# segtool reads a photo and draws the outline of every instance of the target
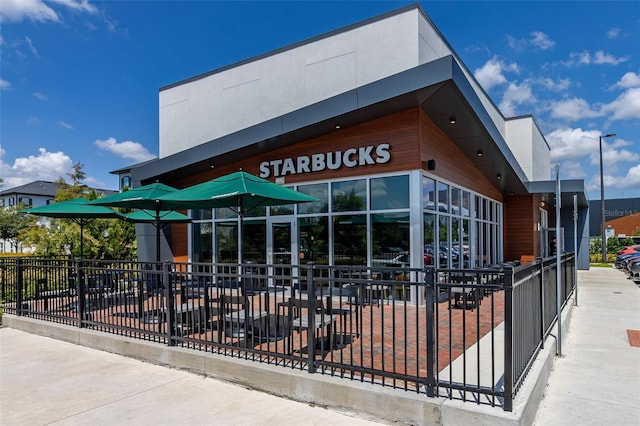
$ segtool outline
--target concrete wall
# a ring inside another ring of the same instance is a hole
[[[527,116],[506,120],[505,139],[509,147],[525,173],[529,181],[542,181],[549,180],[551,175],[550,153],[550,149],[544,137],[539,130],[531,116]]]
[[[398,15],[306,44],[172,87],[162,90],[159,95],[160,117],[160,154],[161,158],[279,116],[418,65],[418,9]]]

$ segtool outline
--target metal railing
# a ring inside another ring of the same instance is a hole
[[[504,264],[475,270],[350,267],[307,264],[303,265],[163,263],[21,258],[0,260],[0,283],[4,312],[156,342],[256,361],[426,394],[500,406],[511,412],[513,399],[556,320],[556,258],[540,259],[528,265]],[[561,256],[563,304],[571,296],[575,283],[573,252]]]

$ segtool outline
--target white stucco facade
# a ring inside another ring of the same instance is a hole
[[[507,120],[505,123],[505,140],[524,172],[529,181],[540,181],[549,180],[551,176],[550,149],[534,120],[532,116],[524,116]]]

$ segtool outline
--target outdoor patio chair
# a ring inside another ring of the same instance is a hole
[[[326,302],[321,299],[313,300],[314,313],[309,313],[311,302],[309,299],[289,298],[288,304],[287,321],[289,332],[288,352],[293,353],[293,333],[296,332],[300,333],[307,332],[307,345],[318,344],[322,350],[333,349],[333,333],[332,328],[336,318],[327,308],[330,304],[330,298],[326,298]],[[324,339],[329,339],[326,343]],[[314,334],[308,334],[312,331]],[[310,324],[312,319],[313,325]],[[312,326],[313,330],[309,330]]]
[[[219,310],[218,341],[223,342],[223,333],[228,338],[247,344],[253,341],[263,334],[264,325],[263,323],[267,317],[267,311],[258,311],[252,310],[250,301],[247,296],[233,296],[222,294],[219,300],[220,307]]]

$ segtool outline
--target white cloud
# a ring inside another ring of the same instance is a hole
[[[605,64],[616,65],[623,62],[625,62],[630,58],[626,57],[617,58],[610,54],[606,53],[602,51],[597,51],[594,56],[593,61],[596,64]]]
[[[64,122],[66,121],[59,120],[58,123],[61,126],[67,129],[72,130],[73,130],[73,126],[71,124]]]
[[[11,85],[7,80],[1,79],[0,80],[0,90],[5,90],[11,87]]]
[[[100,148],[110,152],[122,158],[129,159],[138,162],[146,161],[155,158],[155,155],[150,153],[144,146],[139,143],[130,141],[117,142],[112,136],[106,140],[96,140],[95,144]]]
[[[585,174],[585,171],[580,161],[574,160],[566,160],[561,162],[560,169],[561,179],[567,179],[584,178]]]
[[[547,50],[553,48],[555,45],[555,41],[551,40],[547,34],[538,31],[530,32],[531,38],[530,43],[535,46],[543,50]]]
[[[6,188],[9,188],[25,184],[37,180],[54,181],[64,176],[72,171],[72,162],[71,158],[61,151],[55,152],[49,152],[44,148],[39,148],[39,155],[31,155],[27,157],[16,158],[13,164],[5,163],[4,159],[6,151],[0,147],[0,167]]]
[[[88,0],[50,0],[51,2],[63,5],[69,8],[77,11],[86,12],[92,14],[94,14],[98,12],[97,8],[91,4],[90,4]]]
[[[519,71],[518,65],[514,63],[508,64],[494,56],[494,57],[488,60],[482,67],[478,68],[474,71],[474,76],[485,90],[488,91],[493,87],[504,84],[507,82],[504,72],[511,72],[518,73]]]
[[[620,32],[620,29],[614,27],[607,31],[607,38],[612,39],[613,39],[617,38]]]
[[[35,57],[39,57],[38,51],[37,50],[33,44],[32,40],[28,37],[25,37],[26,44],[33,55]]]
[[[534,103],[535,99],[530,86],[527,81],[522,83],[523,84],[510,83],[507,88],[500,103],[499,107],[502,113],[506,116],[512,116],[516,115],[516,107],[523,104]]]
[[[602,114],[607,116],[608,120],[616,120],[640,118],[640,87],[636,87],[628,90],[623,93],[610,103],[602,107]]]
[[[612,89],[617,88],[627,88],[640,87],[640,75],[633,72],[626,72],[623,76],[616,84],[611,87]]]
[[[620,57],[618,58],[613,55],[600,50],[595,52],[593,55],[588,51],[570,53],[570,59],[566,62],[564,64],[569,67],[575,67],[581,65],[588,65],[593,64],[600,65],[604,64],[613,65],[617,65],[627,61],[630,57]]]
[[[512,49],[516,51],[522,51],[529,46],[532,46],[539,49],[546,50],[553,48],[556,44],[555,41],[551,40],[547,34],[539,31],[534,31],[529,34],[531,38],[527,39],[518,39],[510,35],[506,36],[507,41],[507,45]]]
[[[587,118],[592,118],[601,116],[600,112],[591,108],[587,101],[581,98],[572,98],[551,102],[550,107],[552,117],[559,119],[577,120]]]
[[[50,21],[58,22],[58,16],[54,10],[52,9],[41,0],[2,0],[2,6],[0,9],[0,22],[19,22],[26,19],[39,22]]]
[[[47,101],[48,99],[45,95],[40,92],[35,92],[34,91],[33,96],[43,101]]]
[[[552,80],[554,79],[542,77],[544,78],[538,78],[535,82],[543,87],[548,90],[556,92],[567,90],[571,85],[570,79],[560,79],[557,81]]]
[[[78,12],[93,14],[98,13],[98,9],[87,0],[50,0],[46,2],[43,0],[2,0],[2,6],[0,9],[0,22],[20,22],[24,20],[29,20],[37,22],[44,22],[48,21],[59,22],[59,16],[57,12],[46,3],[60,5]]]
[[[554,163],[563,160],[573,160],[583,158],[594,152],[598,152],[599,148],[599,140],[600,132],[596,130],[584,130],[580,128],[566,128],[555,130],[544,136],[551,147],[551,162]]]

